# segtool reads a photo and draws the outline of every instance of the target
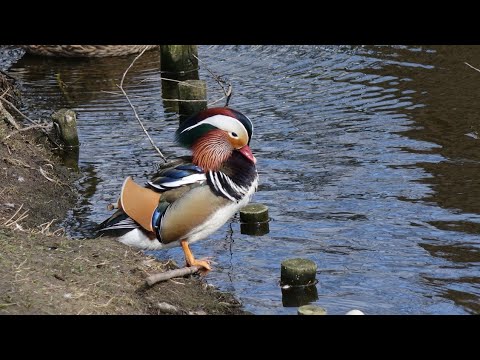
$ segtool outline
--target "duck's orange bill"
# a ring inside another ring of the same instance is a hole
[[[133,181],[132,177],[127,177],[124,182],[122,187],[119,204],[122,207],[126,214],[138,223],[145,229],[152,232],[154,231],[152,227],[152,216],[159,203],[161,194],[139,185]]]
[[[246,145],[244,146],[238,150],[243,156],[249,160],[254,164],[256,164],[256,160],[257,161],[248,145]]]

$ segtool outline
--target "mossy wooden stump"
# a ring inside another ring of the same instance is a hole
[[[260,236],[269,233],[269,222],[268,207],[265,205],[257,203],[251,203],[240,209],[241,233],[244,234]]]
[[[269,220],[268,207],[265,205],[257,203],[251,203],[243,207],[240,211],[240,221],[246,223],[265,222]]]
[[[314,284],[317,270],[317,265],[313,261],[306,259],[296,258],[284,260],[281,264],[281,285],[300,286],[304,286]]]
[[[201,80],[187,80],[178,83],[178,90],[179,102],[178,106],[180,118],[180,122],[197,113],[202,110],[205,110],[207,107],[207,86],[205,81]]]
[[[177,80],[199,79],[198,68],[198,59],[194,56],[198,56],[198,50],[197,45],[161,45],[160,50],[161,58],[160,63],[161,69],[165,74],[162,76],[169,78],[173,78]]]
[[[60,109],[52,115],[52,119],[57,126],[58,134],[63,143],[69,148],[76,148],[79,146],[79,142],[77,128],[76,114],[73,110],[67,109]]]
[[[318,306],[312,305],[306,305],[299,307],[297,311],[298,315],[326,315],[327,313],[327,311],[323,308]]]

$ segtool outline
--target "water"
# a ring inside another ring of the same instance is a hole
[[[354,307],[368,314],[479,314],[480,307],[480,184],[478,180],[480,153],[480,73],[466,66],[464,61],[480,68],[480,46],[199,46],[199,58],[218,74],[227,76],[233,82],[234,94],[230,105],[251,117],[255,126],[251,146],[257,158],[261,184],[254,200],[269,205],[271,220],[269,234],[259,237],[243,235],[237,217],[208,239],[191,246],[196,257],[213,256],[217,262],[207,281],[235,294],[244,304],[246,309],[257,314],[296,314],[296,307],[282,307],[282,294],[278,284],[281,260],[292,257],[305,257],[318,264],[318,299],[312,302],[328,309],[329,314],[343,314]],[[10,71],[20,82],[25,95],[25,111],[33,117],[47,117],[52,109],[68,106],[79,112],[80,166],[83,176],[78,185],[83,196],[65,223],[70,234],[79,237],[91,237],[91,226],[110,216],[105,204],[115,200],[124,178],[132,174],[141,184],[159,160],[115,85],[133,58],[71,60],[24,57]],[[152,51],[145,54],[132,69],[125,86],[152,137],[168,157],[187,153],[172,142],[177,119],[161,100],[158,52]],[[209,101],[214,102],[223,94],[203,66],[199,74],[208,81]],[[184,262],[180,248],[156,253],[159,258]]]

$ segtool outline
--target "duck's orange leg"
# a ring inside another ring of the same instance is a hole
[[[211,270],[210,262],[207,260],[196,260],[190,249],[187,241],[185,240],[181,240],[181,245],[184,252],[186,261],[189,267],[190,266],[197,266],[201,268],[203,268],[207,271]]]

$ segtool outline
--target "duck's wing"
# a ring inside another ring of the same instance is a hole
[[[191,157],[182,157],[174,160],[161,166],[157,172],[157,173],[152,176],[151,180],[145,185],[155,191],[164,193],[172,190],[181,188],[187,185],[202,185],[206,180],[206,176],[202,168],[193,164]]]
[[[97,227],[97,231],[106,232],[112,230],[127,230],[139,227],[152,233],[156,232],[155,226],[159,221],[168,207],[187,193],[192,189],[206,184],[206,176],[202,169],[191,163],[191,157],[181,157],[161,166],[151,179],[144,187],[134,182],[131,177],[127,177],[123,184],[120,197],[118,203],[119,210]]]

